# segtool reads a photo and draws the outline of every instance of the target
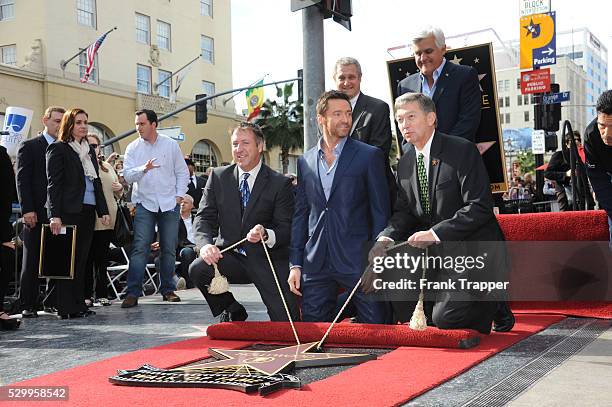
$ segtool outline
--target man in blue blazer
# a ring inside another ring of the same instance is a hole
[[[365,268],[363,252],[365,243],[373,239],[383,230],[390,215],[388,187],[385,178],[384,157],[381,150],[348,137],[352,122],[352,111],[349,97],[340,91],[327,91],[319,99],[316,107],[317,119],[323,135],[318,144],[298,159],[298,182],[291,237],[290,254],[291,269],[288,281],[291,291],[303,297],[302,306],[302,321],[331,321],[334,317],[338,287],[351,291],[359,280]],[[353,298],[359,321],[365,323],[380,323],[384,322],[383,307],[359,290]]]
[[[407,93],[422,93],[432,98],[435,104],[437,115],[436,129],[443,133],[464,138],[473,142],[480,123],[481,113],[481,94],[477,70],[470,66],[455,64],[444,57],[446,51],[445,38],[441,28],[428,27],[415,35],[412,40],[415,59],[416,64],[420,71],[411,75],[399,82],[397,89],[397,96]]]

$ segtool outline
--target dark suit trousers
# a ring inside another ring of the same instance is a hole
[[[59,314],[71,314],[86,311],[87,308],[84,302],[85,296],[85,276],[88,253],[91,247],[93,236],[96,215],[94,206],[90,205],[84,205],[80,214],[65,214],[61,217],[63,224],[72,225],[77,225],[77,240],[75,254],[74,279],[69,280],[65,279],[57,279],[50,295],[55,296],[56,306]]]
[[[227,278],[230,284],[243,284],[254,283],[260,294],[272,321],[288,321],[286,312],[269,266],[265,269],[259,269],[253,266],[247,257],[234,252],[225,252],[218,264],[219,272]],[[220,314],[236,301],[231,292],[215,295],[209,294],[207,289],[214,276],[214,267],[209,265],[199,256],[190,266],[189,273],[194,285],[200,289],[211,309],[213,316]],[[288,275],[278,275],[279,282],[283,288],[283,294],[294,321],[299,319],[299,311],[295,297],[288,289],[287,280]]]
[[[95,282],[95,299],[107,298],[108,294],[108,286],[109,282],[106,274],[106,270],[109,264],[110,248],[110,243],[114,235],[114,230],[99,230],[93,232],[92,245],[88,255],[85,271],[85,290],[84,294],[85,298],[93,298],[94,290],[94,280]]]
[[[39,262],[40,240],[42,227],[42,223],[48,223],[48,220],[39,218],[36,226],[32,229],[26,226],[23,229],[23,257],[21,274],[20,279],[20,289],[19,298],[22,309],[32,309],[36,308],[39,302],[40,289],[40,285],[44,280],[39,279]],[[54,304],[50,304],[52,307]]]

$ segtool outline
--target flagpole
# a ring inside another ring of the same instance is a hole
[[[89,44],[89,45],[82,49],[67,60],[61,60],[60,63],[60,68],[64,71],[68,63],[72,60],[80,55],[85,50],[90,46],[98,40],[96,39],[95,41]],[[116,25],[115,27],[109,30],[105,33],[107,35],[113,31],[117,29]]]
[[[169,80],[180,72],[186,68],[201,57],[201,54],[194,58],[189,62],[180,68],[175,72],[171,75],[162,81],[158,83],[154,84],[154,89],[156,89],[163,83]]]
[[[241,90],[232,95],[228,98],[224,99],[222,103],[225,107],[227,103],[235,97],[244,91],[245,90]],[[267,73],[261,78],[255,81],[250,85],[248,86],[253,86],[259,82],[264,80],[268,75],[269,77],[269,73]]]

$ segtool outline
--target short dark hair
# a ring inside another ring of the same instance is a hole
[[[142,109],[137,111],[136,111],[135,115],[138,116],[142,114],[146,114],[147,119],[151,124],[156,123],[154,124],[158,125],[158,119],[157,115],[153,110],[147,109]]]
[[[187,166],[194,166],[195,168],[195,165],[192,159],[189,158],[185,158],[185,162]]]
[[[326,111],[329,100],[338,99],[344,100],[348,102],[350,107],[352,107],[350,103],[350,98],[344,93],[340,91],[336,90],[331,90],[323,93],[319,98],[316,105],[316,115],[324,115]]]
[[[597,113],[602,113],[608,115],[612,114],[612,90],[607,90],[600,95],[597,101],[596,107]]]
[[[66,112],[65,108],[64,108],[60,106],[48,106],[43,115],[43,118],[49,119],[51,117],[52,113],[56,112],[62,114],[62,115]]]
[[[262,143],[265,141],[264,134],[260,126],[256,124],[249,122],[244,121],[241,122],[233,128],[232,128],[230,132],[230,137],[236,130],[251,130],[254,134],[258,143]]]

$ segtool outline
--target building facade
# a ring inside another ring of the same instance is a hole
[[[88,112],[91,130],[106,140],[134,128],[134,111],[144,108],[154,109],[160,116],[193,101],[196,94],[211,94],[232,89],[231,25],[230,2],[215,0],[183,0],[179,1],[157,0],[142,1],[130,0],[1,0],[0,5],[0,116],[9,105],[33,109],[34,115],[30,135],[34,135],[44,127],[39,119],[47,106],[81,107]],[[194,107],[160,122],[159,128],[180,127],[180,145],[184,154],[193,156],[199,171],[231,161],[231,148],[227,130],[243,117],[236,115],[233,101],[223,104],[223,97],[208,102],[208,123],[196,125]],[[118,28],[109,33],[99,50],[91,76],[86,83],[80,83],[87,65],[84,49],[101,35],[114,27]],[[193,59],[176,94],[177,75],[163,82]],[[112,150],[122,153],[126,146],[138,135],[132,135],[112,145]],[[64,61],[76,54],[75,58],[63,65]]]

